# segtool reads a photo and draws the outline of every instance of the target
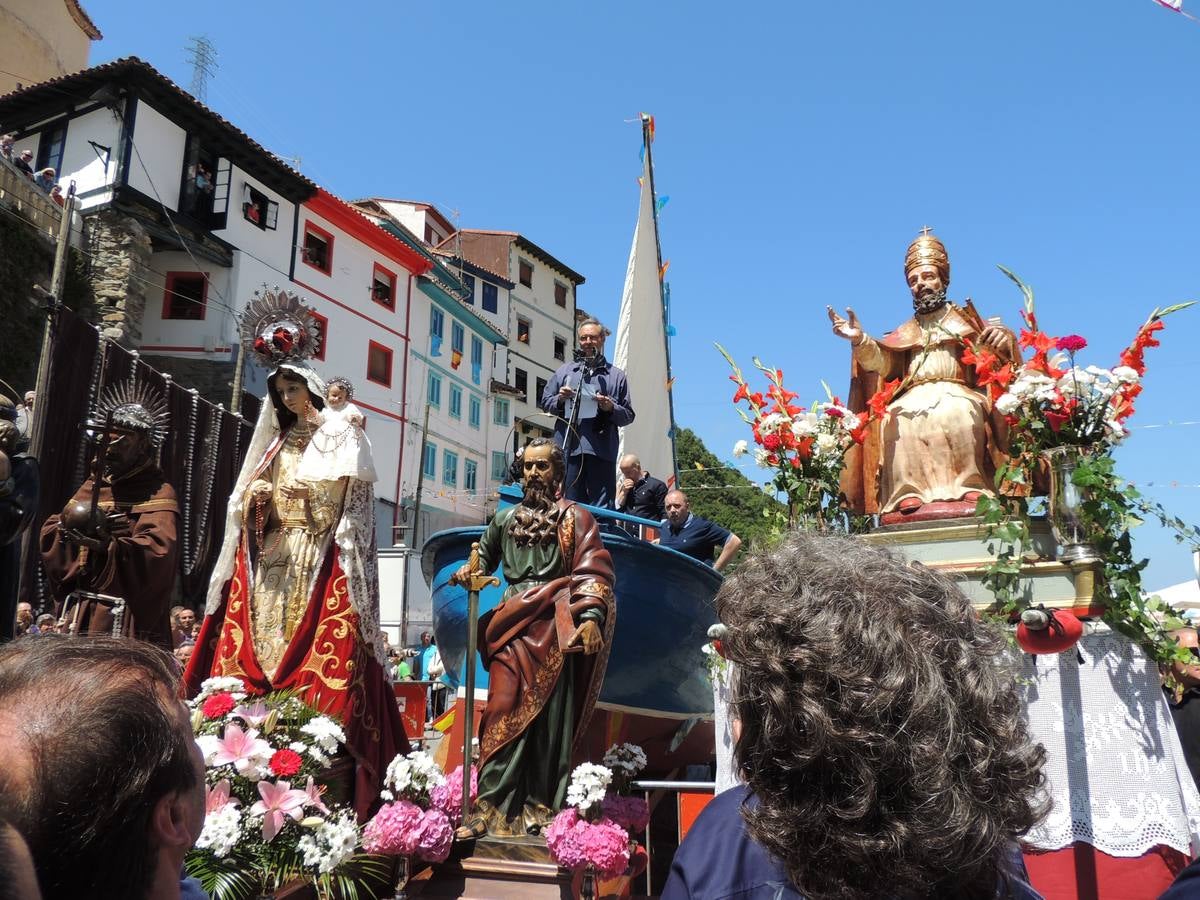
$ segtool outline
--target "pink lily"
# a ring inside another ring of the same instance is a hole
[[[242,704],[233,710],[232,715],[239,717],[249,726],[255,728],[261,726],[268,716],[270,709],[262,700],[255,700],[251,705]]]
[[[306,798],[305,802],[307,806],[310,806],[325,814],[329,814],[329,810],[322,800],[321,795],[323,791],[323,787],[315,785],[313,777],[309,775],[306,787],[303,792]]]
[[[238,774],[244,774],[252,765],[270,757],[273,748],[265,741],[258,738],[258,732],[253,729],[243,732],[240,726],[231,723],[226,726],[223,737],[216,742],[217,750],[210,765],[215,766],[233,764]]]
[[[236,806],[240,802],[234,797],[231,801],[230,790],[230,783],[228,779],[222,779],[211,788],[206,788],[206,796],[205,805],[206,815],[218,811],[231,803]]]
[[[298,821],[302,816],[307,796],[304,791],[291,789],[290,783],[285,781],[273,782],[262,780],[256,785],[262,799],[251,806],[250,815],[263,816],[262,832],[264,840],[268,842],[272,840],[284,825],[288,816]]]

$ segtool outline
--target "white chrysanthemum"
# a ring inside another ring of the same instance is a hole
[[[246,696],[242,680],[238,677],[226,676],[218,676],[207,679],[202,682],[200,692],[192,702],[193,706],[209,696],[216,693],[227,692],[233,695],[234,699],[241,699]]]
[[[1123,424],[1113,419],[1106,419],[1104,423],[1104,427],[1107,439],[1114,444],[1119,443],[1127,437],[1129,432]]]
[[[997,411],[1004,415],[1011,415],[1017,411],[1021,405],[1021,399],[1016,395],[1010,392],[1006,392],[999,397],[994,404]]]
[[[336,753],[340,745],[345,743],[346,737],[342,728],[331,718],[324,716],[317,716],[301,727],[300,731],[304,734],[311,736],[324,753],[329,754]]]
[[[440,768],[429,754],[422,751],[414,751],[405,756],[397,755],[389,764],[385,774],[384,785],[387,791],[396,795],[408,795],[416,797],[426,793],[434,787],[444,783],[445,777]]]
[[[748,445],[747,441],[743,439],[736,442],[733,448],[733,455],[736,457],[740,457],[744,455],[748,452]]]
[[[1095,379],[1106,380],[1112,380],[1113,374],[1111,370],[1093,365],[1088,365],[1084,371],[1090,375]]]
[[[612,780],[612,771],[606,767],[590,763],[583,763],[572,772],[571,781],[568,787],[566,799],[568,804],[575,807],[582,812],[587,810],[594,804],[601,803]]]
[[[760,467],[765,468],[771,468],[768,458],[769,454],[764,448],[759,447],[754,450],[755,463]]]
[[[229,803],[206,816],[202,830],[195,844],[197,848],[211,850],[213,854],[219,858],[227,856],[237,844],[241,834],[241,817],[238,809],[233,803]]]
[[[815,445],[817,453],[822,455],[835,454],[840,450],[840,442],[836,435],[826,432],[822,432],[816,436]]]
[[[613,770],[631,776],[641,771],[647,765],[647,758],[641,746],[629,743],[624,743],[619,745],[615,744],[606,752],[602,760],[603,764]],[[711,647],[711,643],[705,647]]]
[[[812,435],[817,433],[819,425],[819,417],[814,413],[810,411],[796,417],[792,422],[791,429],[793,434],[797,439]]]
[[[322,874],[327,874],[335,870],[348,859],[353,856],[359,840],[359,832],[350,814],[344,813],[334,818],[326,819],[300,838],[297,843],[297,848],[303,855],[304,866],[315,868]]]
[[[1117,366],[1112,371],[1113,380],[1120,384],[1130,384],[1138,382],[1141,379],[1136,370],[1128,366]]]

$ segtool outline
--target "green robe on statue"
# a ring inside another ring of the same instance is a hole
[[[601,686],[615,622],[611,557],[603,546],[595,520],[587,510],[559,500],[561,514],[556,537],[542,545],[518,544],[510,533],[516,506],[499,511],[480,540],[479,560],[486,573],[500,566],[509,585],[500,604],[479,621],[480,653],[489,674],[489,697],[481,722],[479,791],[480,811],[488,815],[493,808],[509,829],[522,834],[530,826],[544,826],[564,801],[573,755],[585,730]],[[555,623],[555,604],[566,604],[575,627],[588,620],[596,621],[604,637],[601,650],[594,655],[561,652]],[[501,834],[506,829],[493,818],[489,830]]]

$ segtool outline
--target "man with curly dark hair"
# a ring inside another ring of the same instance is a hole
[[[676,855],[662,900],[771,897],[828,900],[1039,897],[1027,883],[1016,840],[1041,819],[1044,749],[1030,743],[1011,676],[1001,664],[1002,635],[977,618],[967,598],[946,577],[852,538],[791,534],[775,549],[747,560],[717,593],[718,615],[729,630],[722,644],[734,671],[731,716],[735,721],[736,761],[746,785],[719,794],[699,818]]]

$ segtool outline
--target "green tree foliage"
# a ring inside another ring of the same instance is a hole
[[[781,516],[786,515],[783,505],[763,492],[761,487],[748,479],[730,464],[722,461],[707,449],[700,437],[688,428],[676,428],[675,440],[680,486],[688,496],[691,510],[697,515],[713,521],[734,532],[751,546],[763,546],[771,540]]]

